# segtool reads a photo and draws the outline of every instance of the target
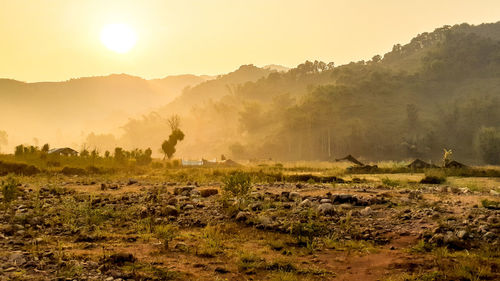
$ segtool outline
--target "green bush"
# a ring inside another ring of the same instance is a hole
[[[244,172],[240,171],[236,171],[231,173],[224,179],[224,183],[223,190],[224,195],[229,196],[235,197],[239,199],[243,199],[247,197],[250,192],[252,187],[252,183],[250,175]]]
[[[485,199],[481,201],[483,207],[487,208],[488,209],[500,210],[500,201],[496,201]]]
[[[441,184],[445,182],[446,182],[446,174],[444,170],[440,169],[427,169],[429,170],[425,170],[425,176],[420,182],[420,183],[427,184]]]
[[[171,224],[166,224],[162,225],[159,225],[155,227],[155,236],[159,239],[163,241],[165,249],[168,250],[169,246],[169,242],[173,240],[177,236],[179,231],[178,227],[175,226]]]
[[[18,187],[19,183],[18,182],[14,177],[10,176],[3,180],[2,179],[1,185],[1,189],[3,197],[4,203],[8,203],[12,201],[16,198],[18,191]]]

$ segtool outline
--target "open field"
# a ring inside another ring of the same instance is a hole
[[[321,162],[261,163],[237,167],[191,168],[139,167],[79,175],[63,175],[60,168],[49,168],[31,176],[3,176],[3,191],[0,215],[0,280],[257,280],[498,280],[500,276],[500,208],[499,203],[500,177],[444,176],[446,181],[440,184],[423,184],[419,181],[431,172],[348,174],[344,164]],[[240,192],[248,182],[249,192]]]

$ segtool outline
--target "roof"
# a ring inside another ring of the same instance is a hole
[[[78,154],[78,151],[74,150],[74,149],[67,147],[63,147],[65,148],[55,148],[48,151],[49,154]]]

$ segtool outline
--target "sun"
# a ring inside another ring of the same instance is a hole
[[[104,26],[101,31],[100,38],[104,46],[113,51],[121,54],[129,52],[135,45],[137,41],[137,37],[135,31],[126,24],[111,24]]]

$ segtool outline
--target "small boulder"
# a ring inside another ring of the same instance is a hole
[[[312,206],[312,202],[308,199],[307,198],[305,199],[300,203],[299,204],[298,206],[301,207],[310,207]]]
[[[334,215],[335,213],[334,205],[330,203],[323,203],[318,206],[318,212],[323,215]]]
[[[162,209],[161,214],[164,216],[178,216],[178,211],[176,207],[171,205],[167,205]]]
[[[290,201],[291,200],[294,201],[299,200],[301,199],[301,195],[297,192],[290,192],[288,197]]]
[[[240,222],[244,222],[248,220],[250,217],[250,213],[248,212],[240,211],[236,216],[236,221]]]
[[[373,212],[373,210],[369,207],[368,207],[364,208],[364,209],[360,211],[360,214],[363,216],[370,216]]]
[[[185,206],[184,204],[183,210],[189,210],[194,209],[194,206],[191,204],[186,204]]]
[[[117,253],[113,254],[106,259],[106,262],[117,265],[121,266],[128,262],[132,263],[135,262],[136,258],[131,254],[125,253]]]
[[[208,197],[219,194],[217,189],[210,188],[208,189],[201,189],[200,192],[201,197],[205,197],[204,198]]]
[[[182,187],[178,187],[174,188],[174,194],[177,195],[181,195],[188,196],[190,193],[194,188],[194,186],[186,186]]]

